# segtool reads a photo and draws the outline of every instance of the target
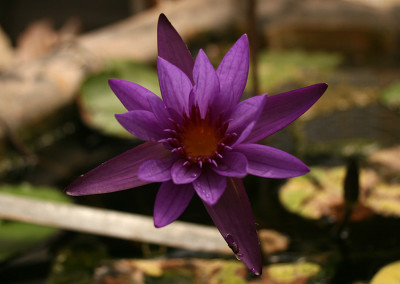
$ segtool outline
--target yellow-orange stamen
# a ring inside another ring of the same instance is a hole
[[[222,137],[219,137],[218,132],[207,120],[201,120],[192,125],[186,128],[182,136],[182,143],[184,147],[187,156],[192,157],[196,159],[204,159],[214,155],[218,148],[218,143],[221,141]]]

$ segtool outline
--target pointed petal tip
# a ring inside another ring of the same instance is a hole
[[[320,85],[324,87],[326,90],[328,88],[328,84],[326,83],[320,83]]]
[[[168,224],[163,224],[163,223],[159,221],[161,220],[156,220],[154,217],[153,220],[154,227],[158,229],[166,226]]]
[[[242,35],[237,41],[237,42],[242,41],[246,41],[248,43],[249,42],[248,37],[248,36],[246,33]]]
[[[109,80],[108,78],[108,84],[111,89],[115,92],[115,89],[119,87],[118,85],[123,84],[124,82],[128,83],[132,83],[121,79],[114,78],[110,78]]]
[[[310,86],[299,89],[299,90],[308,88],[313,89],[316,95],[319,95],[319,97],[323,95],[327,89],[328,88],[328,84],[326,83],[316,83],[318,84],[310,85]]]
[[[84,189],[80,188],[80,181],[83,177],[85,175],[81,175],[78,179],[74,181],[70,184],[63,190],[66,195],[71,196],[82,196],[87,195]]]
[[[72,192],[68,187],[64,189],[64,193],[67,195],[72,196],[76,196],[78,195],[73,192]]]
[[[121,80],[119,79],[112,78],[108,79],[108,84],[110,88],[114,91],[118,84]]]
[[[252,268],[250,269],[252,273],[256,275],[257,276],[261,276],[262,272],[262,267],[259,268],[255,269],[257,268]]]
[[[168,19],[164,13],[161,13],[159,16],[158,21],[159,25],[161,21],[162,22],[170,23]]]

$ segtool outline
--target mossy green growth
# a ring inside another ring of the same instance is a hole
[[[123,128],[117,121],[114,116],[117,113],[122,113],[127,111],[112,91],[108,85],[108,80],[113,78],[131,81],[136,83],[148,89],[159,96],[161,93],[159,87],[156,69],[150,66],[133,62],[121,61],[112,61],[107,64],[104,70],[87,78],[81,87],[80,96],[81,94],[81,111],[83,116],[83,120],[90,126],[108,135],[131,138],[133,136]]]

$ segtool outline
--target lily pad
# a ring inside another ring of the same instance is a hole
[[[289,211],[310,219],[319,219],[324,216],[337,220],[342,218],[344,213],[343,188],[343,182],[345,175],[345,167],[326,168],[314,167],[307,175],[291,179],[286,183],[280,191],[279,196],[282,203]],[[358,204],[353,212],[351,219],[355,221],[361,220],[372,214],[369,209],[365,206],[367,202],[364,197],[363,193],[377,185],[377,176],[373,171],[363,170],[360,176],[360,181],[362,193]]]
[[[368,197],[365,202],[367,206],[371,208],[375,212],[381,215],[385,216],[400,217],[400,184],[392,184],[392,185],[381,183],[374,188],[371,193]]]
[[[310,262],[301,262],[297,263],[281,263],[269,265],[266,270],[266,273],[271,281],[271,283],[279,284],[280,283],[298,283],[298,284],[307,282],[307,280],[316,275],[321,271],[321,267],[318,264]]]
[[[160,94],[156,69],[147,65],[123,61],[110,62],[102,72],[91,76],[86,79],[81,88],[81,97],[80,104],[82,117],[85,123],[91,127],[107,135],[132,138],[132,135],[125,130],[117,121],[114,116],[117,113],[122,113],[127,111],[112,91],[108,85],[108,80],[114,78],[131,81],[143,86],[159,96]]]
[[[336,220],[340,220],[343,216],[344,212],[343,189],[343,182],[345,175],[345,171],[344,167],[325,168],[313,167],[308,175],[291,179],[281,188],[279,195],[281,202],[289,211],[310,219],[318,219],[324,216]],[[360,221],[374,214],[385,216],[400,217],[400,184],[396,183],[389,183],[384,180],[382,175],[377,171],[369,169],[362,169],[360,172],[360,195],[351,216],[351,221]]]
[[[371,284],[396,284],[400,283],[400,261],[396,261],[381,268],[375,275],[371,281]]]
[[[280,199],[284,206],[290,211],[298,214],[306,218],[314,219],[318,219],[323,216],[332,215],[332,208],[343,202],[342,193],[342,183],[345,172],[344,168],[325,169],[323,168],[312,168],[308,175],[292,179],[287,182],[280,192]]]
[[[310,80],[322,75],[321,72],[327,74],[332,71],[342,63],[343,59],[339,54],[329,53],[309,53],[298,50],[294,51],[261,51],[259,55],[258,66],[260,82],[260,89],[263,91],[277,90],[288,82],[298,82],[302,85],[306,82],[312,83]],[[248,84],[251,85],[251,79]]]
[[[50,227],[30,224],[22,222],[4,220],[0,220],[0,261],[8,258],[20,252],[27,250],[31,248],[58,232],[58,229]],[[14,185],[4,185],[0,186],[0,193],[4,193],[27,197],[66,203],[70,202],[70,199],[59,190],[48,187],[34,187],[25,183],[24,184]]]

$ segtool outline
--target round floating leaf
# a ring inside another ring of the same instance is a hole
[[[371,282],[371,284],[396,284],[400,283],[400,261],[398,261],[387,265],[380,269],[377,273],[373,278]]]
[[[143,86],[159,96],[160,96],[157,73],[155,69],[143,64],[128,62],[117,62],[109,63],[103,72],[93,75],[86,79],[81,88],[81,112],[83,121],[91,127],[98,130],[104,134],[122,137],[132,138],[132,135],[123,128],[117,121],[114,116],[117,113],[122,113],[127,111],[114,94],[108,85],[108,80],[114,78],[131,81]]]

